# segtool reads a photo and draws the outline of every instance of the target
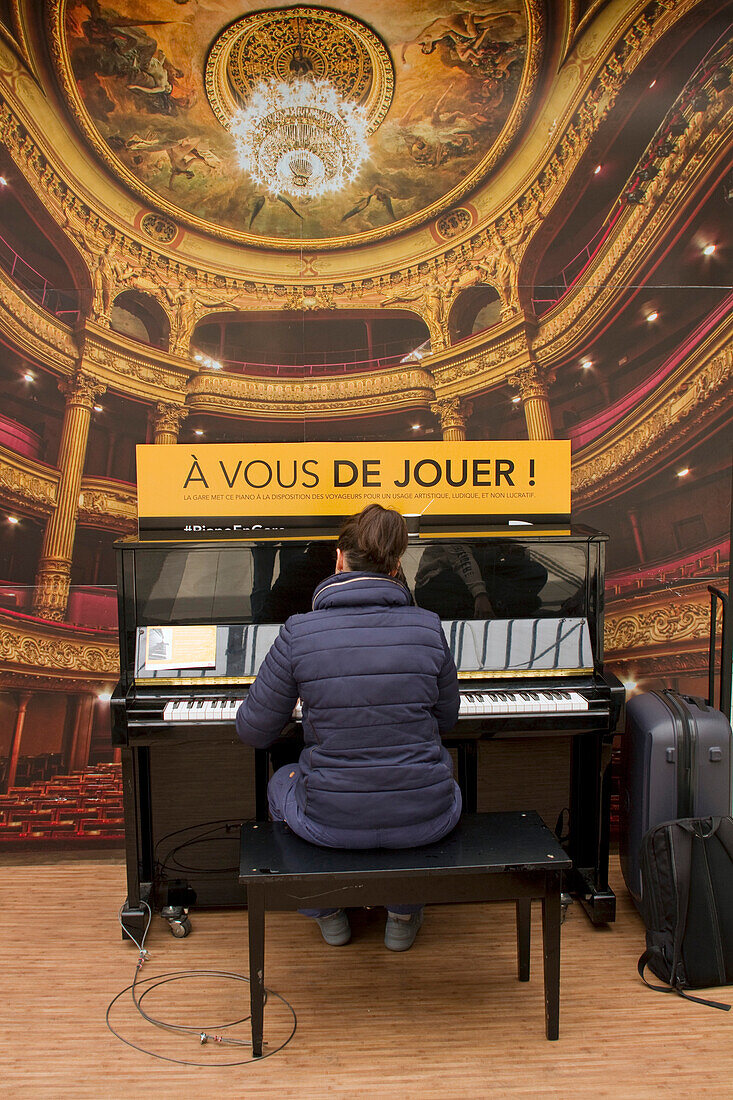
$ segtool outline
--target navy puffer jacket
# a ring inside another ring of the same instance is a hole
[[[436,614],[411,605],[410,593],[398,580],[376,573],[344,572],[325,579],[315,590],[312,613],[291,616],[281,629],[237,715],[237,732],[243,741],[260,749],[273,743],[289,719],[298,696],[302,701],[305,747],[300,758],[295,790],[294,831],[334,846],[373,846],[376,835],[389,837],[389,846],[408,846],[439,838],[452,828],[460,811],[460,795],[452,776],[452,761],[439,736],[455,726],[459,705],[456,669]]]

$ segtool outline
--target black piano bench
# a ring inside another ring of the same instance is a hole
[[[299,838],[282,822],[247,822],[241,829],[239,882],[247,887],[252,1041],[254,1057],[262,1056],[264,995],[264,911],[396,904],[449,902],[516,901],[518,972],[519,981],[529,981],[531,900],[542,900],[546,1037],[557,1040],[559,1032],[560,938],[561,923],[561,875],[572,863],[536,812],[464,814],[456,829],[440,842],[422,848],[354,850],[319,848]]]

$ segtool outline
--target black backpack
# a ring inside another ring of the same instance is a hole
[[[644,836],[640,855],[642,888],[641,909],[646,928],[647,949],[639,959],[638,970],[645,983],[655,990],[672,992],[710,1006],[728,1010],[732,1006],[688,995],[684,990],[733,984],[733,817],[709,817],[676,820],[653,827]],[[667,986],[651,985],[643,975],[647,965]]]

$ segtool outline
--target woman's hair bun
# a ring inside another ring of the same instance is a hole
[[[375,503],[366,506],[361,512],[347,520],[342,528],[338,543],[346,558],[349,568],[356,571],[368,571],[390,574],[395,571],[408,542],[407,527],[401,514],[393,509],[387,509]]]

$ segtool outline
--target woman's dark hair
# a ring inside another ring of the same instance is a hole
[[[375,503],[367,506],[358,514],[349,518],[342,527],[337,545],[346,556],[349,568],[354,571],[365,571],[389,574],[394,572],[408,544],[408,535],[406,523],[400,513],[392,509],[386,509]]]

